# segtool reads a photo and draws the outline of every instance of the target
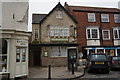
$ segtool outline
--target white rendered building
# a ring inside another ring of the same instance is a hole
[[[29,5],[28,0],[2,0],[0,3],[0,44],[3,44],[1,45],[0,46],[0,74],[6,73],[10,73],[10,78],[20,77],[23,76],[27,76],[28,74],[28,42],[30,35],[28,31],[27,33],[28,25],[28,9]]]

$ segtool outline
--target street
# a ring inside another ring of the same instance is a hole
[[[78,80],[99,80],[103,79],[104,80],[104,79],[109,80],[120,80],[120,70],[113,70],[112,72],[111,70],[109,74],[105,73],[100,72],[102,73],[98,72],[100,73],[96,72],[88,73],[85,71],[85,75]]]

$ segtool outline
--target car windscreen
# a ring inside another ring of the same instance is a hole
[[[120,60],[120,57],[113,57],[113,60]]]
[[[107,58],[105,55],[101,55],[95,54],[96,55],[91,55],[90,58],[90,60],[94,60],[92,61],[96,60],[96,61],[100,60],[104,61],[105,60],[106,62]]]

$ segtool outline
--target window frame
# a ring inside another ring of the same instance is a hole
[[[56,10],[56,18],[61,19],[63,18],[63,11],[61,10]]]
[[[34,39],[38,39],[39,39],[39,29],[35,28],[34,31]],[[37,31],[37,36],[38,34],[37,38],[36,37],[36,29]]]
[[[120,23],[120,14],[114,14],[114,22],[116,23]]]
[[[95,13],[88,13],[88,22],[96,22],[96,20]],[[93,21],[90,20],[93,19]],[[91,18],[91,16],[92,16],[92,17]]]
[[[67,57],[67,47],[65,46],[64,48],[63,46],[56,46],[56,47],[51,47],[51,52],[50,52],[50,56],[52,59],[53,57]],[[55,54],[54,52],[57,52],[57,54]],[[56,50],[56,51],[53,50]],[[55,49],[56,48],[56,49]],[[54,51],[54,52],[53,52]]]
[[[114,27],[113,32],[114,39],[120,39],[120,33],[119,35],[120,31],[119,33],[120,29],[120,28],[115,28]],[[117,33],[118,38],[115,38],[115,31],[116,29]]]
[[[102,30],[102,36],[103,40],[110,40],[110,34],[110,30]],[[108,31],[108,36],[109,38],[104,38],[104,31]]]
[[[98,28],[94,27],[92,27],[90,28],[86,28],[86,35],[86,39],[99,39],[99,28],[97,27]],[[97,38],[92,38],[92,31],[93,29],[97,29]],[[90,29],[90,38],[88,38],[88,34],[87,31]]]
[[[101,22],[110,22],[109,18],[109,14],[101,14]],[[104,19],[107,19],[107,21],[102,20]],[[105,15],[106,15],[106,16],[105,17]]]

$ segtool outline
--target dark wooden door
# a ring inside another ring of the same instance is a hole
[[[40,66],[40,52],[36,51],[34,53],[34,66]]]

